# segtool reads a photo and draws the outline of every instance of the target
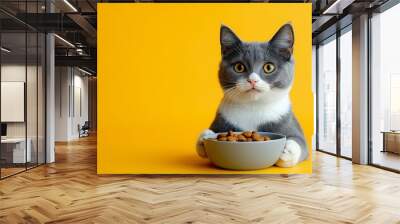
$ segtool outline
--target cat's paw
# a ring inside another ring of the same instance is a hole
[[[282,154],[279,159],[275,165],[279,166],[280,167],[292,167],[296,165],[300,161],[301,153],[302,150],[300,146],[296,141],[292,140],[287,140],[286,145]]]
[[[215,137],[215,133],[211,130],[209,129],[207,129],[201,133],[197,141],[196,147],[197,151],[197,153],[200,157],[207,158],[207,156],[204,145],[204,140],[208,138],[213,138]]]

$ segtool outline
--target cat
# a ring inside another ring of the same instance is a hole
[[[215,136],[218,132],[254,130],[279,133],[288,137],[282,154],[275,165],[282,167],[291,167],[308,158],[308,149],[302,129],[292,111],[289,94],[291,89],[294,77],[294,62],[293,55],[294,35],[293,26],[289,23],[282,26],[275,34],[269,42],[243,42],[238,37],[229,27],[221,25],[220,32],[220,41],[222,58],[219,68],[219,81],[224,93],[214,120],[209,129],[205,130],[199,137],[196,145],[198,156],[207,157],[203,143],[204,139]]]

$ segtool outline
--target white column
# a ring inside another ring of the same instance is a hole
[[[47,63],[46,72],[46,104],[47,102],[46,114],[46,163],[51,163],[55,161],[55,147],[54,143],[55,125],[55,48],[54,35],[50,33],[46,37],[46,59]]]
[[[353,97],[352,104],[352,159],[354,163],[361,164],[368,164],[368,15],[364,14],[357,18],[353,19],[352,30],[352,50],[353,54],[352,59],[353,64],[352,69],[353,69],[352,90]]]
[[[67,141],[71,140],[70,131],[71,127],[71,108],[70,104],[72,103],[71,90],[71,84],[72,76],[71,67],[62,66],[58,66],[55,70],[55,131],[55,141]]]

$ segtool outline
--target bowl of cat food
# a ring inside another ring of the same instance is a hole
[[[267,132],[255,132],[253,131],[237,132],[230,131],[225,133],[218,133],[212,138],[204,139],[204,146],[208,157],[213,164],[224,169],[239,170],[253,170],[266,168],[272,166],[277,162],[283,151],[286,143],[286,137],[283,135]]]

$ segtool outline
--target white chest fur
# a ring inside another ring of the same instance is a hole
[[[268,102],[262,101],[255,101],[244,103],[222,102],[219,107],[219,111],[226,121],[235,126],[243,130],[256,130],[260,125],[265,123],[277,121],[290,110],[290,102],[289,97],[285,97],[278,100]]]

